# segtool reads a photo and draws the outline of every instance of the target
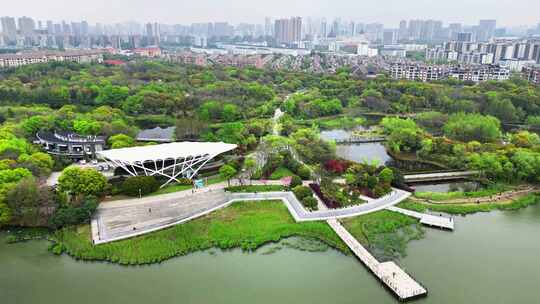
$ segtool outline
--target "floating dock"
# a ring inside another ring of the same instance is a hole
[[[419,219],[421,224],[428,226],[440,228],[448,230],[454,230],[454,223],[453,218],[449,217],[438,216],[429,214],[422,213],[410,210],[400,208],[392,206],[392,207],[385,208],[390,211],[396,212],[412,217]]]
[[[399,300],[404,301],[427,295],[427,289],[417,282],[397,265],[393,262],[387,262],[381,263],[374,257],[335,219],[327,220],[327,222],[330,226],[347,245],[353,252],[371,271],[377,277],[385,284],[388,289],[392,290]]]

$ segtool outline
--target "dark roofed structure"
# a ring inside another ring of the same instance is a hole
[[[105,145],[105,137],[101,136],[82,136],[76,133],[64,132],[37,132],[35,144],[40,144],[47,153],[66,156],[75,159],[83,159],[88,157],[95,158],[95,153],[98,151],[102,151]]]
[[[169,127],[165,128],[157,127],[152,129],[148,129],[140,131],[136,138],[137,141],[156,142],[171,142],[175,141],[175,127]]]

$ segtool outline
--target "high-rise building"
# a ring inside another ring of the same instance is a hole
[[[494,35],[496,27],[496,20],[480,20],[477,30],[477,33],[476,37],[479,42],[484,42],[489,41],[492,37],[493,39]]]
[[[265,22],[264,35],[267,36],[271,36],[273,35],[272,26],[272,22],[270,17],[265,17]]]
[[[399,40],[403,40],[408,39],[408,33],[407,22],[406,20],[402,20],[401,22],[400,20],[398,36]]]
[[[50,35],[54,34],[54,26],[52,21],[51,20],[47,20],[49,21],[46,21],[47,31],[48,34]]]
[[[35,31],[36,25],[33,19],[25,16],[18,18],[18,24],[21,35],[26,36],[33,36]]]
[[[383,44],[388,45],[392,45],[397,43],[398,38],[397,31],[395,30],[385,30],[383,34]]]
[[[457,38],[456,36],[458,42],[472,42],[472,33],[464,32],[459,32],[461,33],[457,33]]]
[[[299,43],[302,39],[302,21],[301,17],[293,17],[289,19],[279,19],[275,20],[274,32],[274,36],[277,43],[291,44],[295,43]]]
[[[15,18],[9,17],[2,17],[0,20],[1,20],[2,28],[2,32],[5,39],[6,44],[11,44],[17,41],[17,29],[15,21]]]

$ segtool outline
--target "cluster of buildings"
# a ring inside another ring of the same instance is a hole
[[[509,79],[511,74],[510,69],[496,65],[461,65],[457,64],[453,65],[440,65],[411,62],[399,62],[391,65],[389,69],[390,76],[394,79],[402,79],[427,82],[448,79],[453,79],[471,82],[480,82],[492,80],[500,81]]]
[[[540,64],[540,38],[524,39],[496,39],[490,42],[481,43],[470,41],[470,35],[461,37],[456,41],[449,41],[444,43],[440,46],[426,50],[426,60],[437,62],[455,62],[463,64],[498,64],[509,67],[513,71],[521,71],[525,65],[532,64]]]
[[[27,52],[16,54],[0,54],[0,68],[12,68],[30,64],[54,62],[65,62],[88,63],[99,63],[103,62],[103,51],[99,50],[77,50],[73,51],[64,51],[66,52],[53,51],[41,52],[43,51],[31,52]]]

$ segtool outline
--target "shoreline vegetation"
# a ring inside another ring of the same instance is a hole
[[[464,215],[482,212],[488,212],[496,210],[504,211],[509,210],[516,210],[540,203],[540,194],[536,192],[522,195],[518,197],[505,198],[497,201],[493,200],[488,202],[482,202],[478,203],[474,202],[469,202],[445,204],[444,201],[430,202],[409,199],[397,205],[398,207],[424,213],[428,211],[446,213],[456,215]]]
[[[322,243],[347,255],[351,252],[325,222],[295,223],[285,207],[280,201],[237,202],[226,208],[212,213],[202,218],[180,225],[134,238],[95,246],[91,242],[89,225],[72,226],[53,232],[48,232],[42,229],[11,228],[5,241],[12,243],[41,239],[48,239],[51,243],[48,249],[53,253],[59,255],[64,253],[78,260],[111,262],[122,265],[138,265],[159,263],[174,257],[185,255],[199,251],[219,249],[224,250],[238,248],[247,251],[254,251],[267,244],[275,244],[262,254],[270,254],[287,245],[281,244],[291,238],[305,239],[292,242],[299,244],[287,247],[310,251],[321,251]],[[417,219],[386,210],[376,212],[342,220],[343,224],[354,237],[380,260],[398,259],[407,255],[407,246],[410,241],[423,239],[425,231]],[[540,193],[528,193],[515,200],[509,200],[492,203],[473,204],[469,203],[459,204],[430,203],[408,200],[399,204],[398,207],[421,212],[441,212],[450,214],[461,215],[498,210],[516,210],[540,203]],[[312,250],[309,244],[319,244]],[[259,189],[263,192],[275,189]],[[235,187],[237,191],[245,190]]]
[[[348,253],[349,249],[345,245],[325,222],[314,222],[296,223],[289,213],[285,205],[278,201],[259,201],[255,202],[242,202],[233,204],[227,208],[219,210],[196,220],[135,238],[95,246],[91,243],[89,225],[66,228],[58,231],[52,235],[53,242],[49,249],[56,254],[66,253],[76,259],[106,261],[126,265],[136,265],[158,263],[174,257],[208,249],[217,248],[224,250],[238,247],[246,251],[252,251],[268,243],[274,243],[289,237],[299,237],[316,239],[344,253]]]

